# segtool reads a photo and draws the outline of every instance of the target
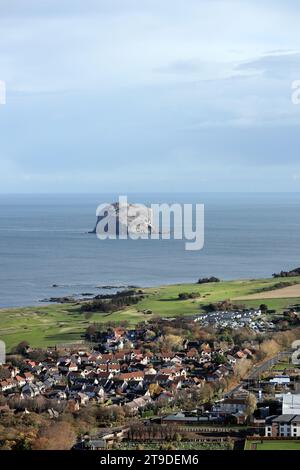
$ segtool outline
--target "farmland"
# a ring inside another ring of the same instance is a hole
[[[264,291],[266,297],[257,299],[248,299],[248,295],[254,295],[265,289],[270,289],[274,293],[274,286],[279,281],[275,279],[262,279],[258,280],[237,280],[203,284],[186,284],[170,285],[153,288],[144,289],[144,298],[137,304],[116,312],[110,313],[94,312],[92,317],[88,318],[80,309],[80,305],[70,304],[55,304],[31,307],[0,309],[0,339],[5,341],[8,350],[25,339],[31,345],[36,347],[49,346],[62,343],[82,341],[82,335],[88,326],[93,323],[120,322],[125,320],[133,325],[157,316],[175,317],[202,313],[207,304],[223,300],[230,299],[236,303],[243,304],[249,307],[257,307],[262,303],[266,303],[269,309],[275,309],[279,313],[292,304],[300,303],[300,297],[282,298],[273,297],[268,299],[268,292]],[[181,300],[177,297],[181,293],[193,294],[193,298]],[[289,278],[290,282],[300,283],[300,278]]]

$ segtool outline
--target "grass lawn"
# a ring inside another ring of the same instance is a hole
[[[291,363],[277,363],[277,364],[273,366],[272,370],[275,370],[282,371],[286,369],[288,370],[290,369],[294,369],[296,366]]]
[[[258,440],[256,441],[246,441],[245,446],[245,450],[300,450],[300,440],[280,440],[276,441],[272,440],[272,441],[263,440],[263,441]]]
[[[88,321],[79,310],[78,306],[66,304],[53,304],[44,306],[8,309],[0,309],[0,339],[6,342],[8,351],[22,340],[28,341],[30,345],[35,347],[49,346],[61,343],[76,342],[83,339],[82,334],[91,323],[101,323],[110,321],[119,322],[126,319],[132,326],[140,321],[150,319],[156,316],[172,317],[202,313],[206,304],[226,299],[233,299],[255,293],[264,287],[271,287],[277,283],[278,279],[262,279],[260,280],[244,280],[226,281],[217,283],[172,285],[146,289],[146,297],[139,303],[124,310],[110,314],[96,313]],[[251,307],[257,307],[262,303],[266,303],[270,309],[275,309],[280,312],[291,304],[300,303],[300,298],[285,299],[278,299],[237,301]],[[198,298],[185,300],[178,300],[178,294],[183,292],[196,293],[200,296]],[[151,310],[152,314],[145,314],[143,310]],[[300,278],[289,278],[296,280],[300,281]]]

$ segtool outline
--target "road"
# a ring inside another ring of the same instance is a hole
[[[278,353],[273,357],[265,361],[261,364],[257,366],[254,366],[250,373],[244,380],[252,380],[260,377],[261,374],[270,369],[285,355],[291,353],[291,351],[283,351]],[[224,395],[225,398],[229,398],[239,391],[243,386],[243,382],[242,382]]]

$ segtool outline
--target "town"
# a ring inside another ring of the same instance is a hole
[[[190,449],[227,449],[256,448],[265,440],[300,438],[300,368],[292,363],[291,330],[283,331],[270,321],[262,320],[265,316],[259,308],[250,311],[215,312],[202,317],[160,318],[142,323],[133,328],[123,325],[90,325],[87,329],[84,343],[61,345],[44,349],[32,348],[25,341],[19,344],[0,368],[0,446],[4,449],[42,448],[85,449],[137,449],[141,448]],[[285,316],[298,322],[299,314],[293,311]]]

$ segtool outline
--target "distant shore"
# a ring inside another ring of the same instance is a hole
[[[32,346],[41,347],[54,345],[62,343],[81,341],[88,326],[94,323],[117,323],[126,322],[130,325],[135,325],[142,321],[148,321],[158,316],[168,318],[173,318],[204,313],[206,307],[209,303],[222,301],[229,299],[244,305],[248,308],[257,308],[262,304],[266,304],[269,309],[280,314],[292,305],[300,304],[300,292],[298,297],[277,297],[276,292],[281,292],[275,288],[279,279],[268,278],[264,279],[236,280],[204,284],[195,283],[163,285],[159,287],[144,288],[145,294],[142,300],[137,303],[113,312],[97,312],[97,310],[89,312],[82,312],[81,303],[69,303],[9,308],[0,308],[0,339],[6,342],[8,350],[23,340],[28,341]],[[294,277],[287,280],[296,284],[299,289],[300,277]],[[253,299],[253,295],[260,296]]]

